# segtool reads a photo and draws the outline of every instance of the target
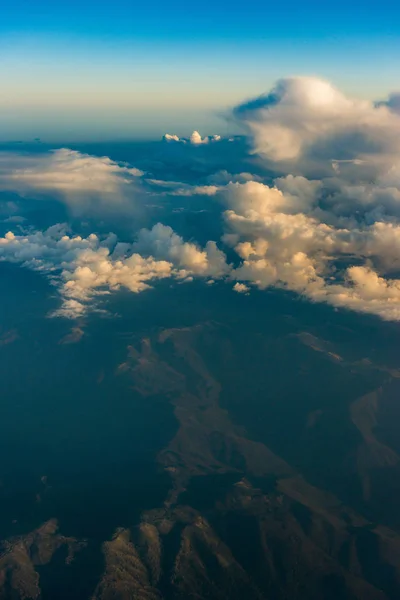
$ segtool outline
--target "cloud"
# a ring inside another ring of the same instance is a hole
[[[102,241],[95,233],[85,237],[68,235],[65,226],[56,225],[43,232],[28,233],[24,235],[16,235],[10,232],[0,239],[0,260],[19,263],[25,267],[44,273],[59,290],[62,300],[62,305],[55,315],[73,318],[82,317],[88,310],[99,309],[95,301],[98,296],[123,287],[137,294],[149,288],[154,281],[171,277],[182,280],[195,276],[206,277],[221,277],[229,270],[225,256],[216,246],[215,242],[208,242],[204,250],[195,244],[186,242],[169,227],[157,223],[151,230],[141,229],[136,243],[120,243],[112,233]]]
[[[348,172],[359,179],[366,174],[375,174],[387,168],[400,151],[400,115],[391,109],[397,106],[397,95],[386,103],[374,103],[357,99],[348,98],[328,82],[312,77],[295,77],[280,80],[269,93],[241,104],[233,110],[233,118],[245,131],[252,143],[253,151],[261,156],[270,165],[285,173],[316,174],[318,170],[327,174],[332,173],[332,164],[347,160],[349,167]]]
[[[328,286],[320,291],[316,291],[314,299],[318,301],[326,301],[333,305],[338,307],[351,309],[357,311],[377,315],[386,320],[400,320],[400,279],[391,280],[380,277],[376,271],[369,267],[365,266],[355,266],[347,269],[346,273],[347,281],[347,285],[336,285]]]
[[[191,144],[197,145],[199,144],[206,143],[208,142],[208,138],[205,138],[204,141],[198,131],[194,131],[191,135],[189,140]]]
[[[29,155],[5,152],[0,153],[0,189],[12,191],[24,196],[55,198],[64,202],[75,216],[86,214],[96,215],[129,209],[135,211],[134,197],[140,185],[139,178],[144,174],[140,170],[116,163],[107,157],[97,157],[64,148],[57,150]]]
[[[186,242],[172,230],[172,228],[159,223],[150,230],[144,228],[138,233],[137,241],[133,246],[137,251],[152,255],[156,258],[164,258],[171,261],[180,271],[180,277],[184,276],[195,275],[215,277],[220,277],[228,272],[229,268],[226,262],[226,256],[217,246],[215,242],[209,240],[204,249],[199,248],[196,244],[192,243]]]
[[[233,111],[234,119],[244,130],[258,159],[244,154],[245,143],[237,139],[231,144],[217,136],[203,138],[196,131],[187,139],[167,134],[158,149],[157,173],[148,175],[107,158],[99,158],[66,149],[34,156],[5,154],[0,159],[0,188],[31,194],[55,196],[68,204],[75,215],[86,210],[89,214],[119,206],[131,208],[139,194],[150,194],[160,208],[169,207],[173,216],[183,208],[176,204],[175,196],[186,196],[185,213],[209,211],[214,235],[194,230],[203,219],[178,219],[179,227],[187,223],[197,239],[219,236],[222,228],[226,253],[212,240],[199,245],[178,235],[171,227],[158,223],[150,229],[142,229],[129,242],[121,243],[112,235],[104,240],[93,234],[87,237],[70,236],[59,226],[41,233],[9,234],[0,240],[0,258],[17,262],[46,274],[60,290],[63,302],[59,314],[75,316],[100,306],[96,297],[122,287],[137,293],[146,289],[157,279],[169,278],[188,283],[197,277],[210,284],[217,279],[228,280],[237,293],[248,293],[253,286],[262,289],[272,286],[295,292],[314,302],[326,302],[333,306],[377,315],[384,319],[400,320],[400,116],[397,110],[398,96],[393,94],[387,101],[375,103],[348,98],[329,83],[315,78],[291,78],[279,81],[271,92],[237,106]]]
[[[238,283],[238,282],[234,284],[233,289],[235,291],[239,293],[243,293],[245,294],[249,292],[250,288],[244,284],[242,283]]]
[[[223,240],[234,249],[241,261],[231,273],[231,278],[254,285],[261,289],[271,286],[279,287],[299,293],[314,301],[327,302],[333,305],[378,315],[385,319],[400,319],[400,280],[388,278],[389,273],[400,273],[400,224],[381,221],[370,223],[362,222],[351,228],[336,226],[323,222],[324,211],[319,210],[323,189],[320,182],[309,181],[301,177],[289,177],[276,179],[276,185],[272,187],[256,182],[230,184],[220,191],[222,201],[227,207],[223,214],[226,230]]]
[[[16,215],[13,215],[8,217],[1,222],[6,223],[12,223],[19,224],[24,223],[27,219],[24,217]]]
[[[163,137],[163,140],[167,142],[178,142],[182,140],[175,134],[170,134],[166,133]]]
[[[328,82],[314,78],[298,77],[278,81],[271,92],[240,104],[233,111],[234,120],[243,127],[253,150],[267,169],[277,174],[268,186],[262,180],[226,175],[209,178],[209,182],[218,185],[216,196],[225,207],[223,215],[225,227],[224,242],[235,250],[240,260],[231,274],[231,278],[262,288],[273,286],[285,288],[303,295],[314,301],[327,302],[335,306],[378,315],[385,319],[400,319],[400,280],[396,278],[400,272],[400,128],[399,94],[392,94],[387,101],[375,103],[348,98]]]
[[[163,137],[163,141],[171,143],[177,142],[185,144],[198,145],[222,141],[222,137],[219,135],[213,135],[202,138],[199,132],[195,130],[190,136],[189,138],[181,138],[174,134],[170,134],[166,133]]]

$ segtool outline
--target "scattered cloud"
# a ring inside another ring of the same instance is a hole
[[[208,242],[204,250],[192,243],[186,242],[169,227],[157,223],[151,230],[142,229],[135,243],[120,243],[112,233],[104,241],[94,234],[85,237],[68,235],[64,225],[56,225],[43,232],[28,233],[24,235],[16,235],[10,232],[0,239],[0,260],[19,263],[25,267],[44,273],[59,290],[62,300],[62,306],[54,315],[77,319],[89,310],[98,309],[95,298],[123,287],[135,293],[148,289],[153,281],[173,277],[180,280],[184,280],[192,276],[209,277],[221,277],[229,270],[224,255],[212,241]]]
[[[223,201],[228,207],[224,214],[226,230],[224,241],[234,249],[242,261],[230,274],[235,279],[253,284],[262,289],[271,286],[277,286],[303,294],[313,301],[325,301],[334,305],[379,315],[387,319],[400,318],[400,280],[386,279],[387,274],[400,272],[400,224],[379,221],[369,224],[363,223],[354,228],[336,227],[318,218],[318,207],[320,188],[317,182],[309,182],[302,177],[279,180],[280,189],[253,182],[242,184],[230,184],[222,191]]]
[[[159,145],[156,173],[147,174],[105,157],[100,158],[65,149],[31,155],[8,153],[0,154],[0,189],[27,195],[54,197],[66,203],[74,214],[94,215],[121,208],[133,212],[139,194],[149,194],[159,208],[167,207],[179,228],[187,223],[197,239],[208,239],[194,228],[205,220],[190,218],[213,205],[210,218],[219,220],[210,237],[218,237],[222,222],[224,234],[221,241],[226,253],[213,240],[199,245],[180,236],[171,227],[158,223],[151,228],[142,229],[122,244],[114,234],[102,239],[94,234],[84,237],[70,235],[59,225],[41,232],[9,233],[0,240],[0,259],[12,261],[42,272],[58,287],[63,300],[58,314],[76,317],[99,307],[98,296],[122,287],[137,293],[149,288],[156,280],[170,278],[187,283],[200,276],[210,285],[217,279],[229,280],[237,293],[250,293],[252,286],[262,289],[272,286],[296,292],[315,302],[326,302],[334,306],[377,315],[384,319],[400,320],[400,114],[398,93],[376,103],[348,98],[326,81],[307,77],[280,80],[270,93],[245,102],[233,109],[233,118],[243,129],[252,148],[252,154],[244,156],[245,143],[212,146],[213,142],[228,142],[219,136],[203,137],[196,131],[187,139],[166,133],[163,140],[173,146]],[[17,205],[3,212],[7,222],[22,223]],[[185,215],[176,219],[183,208],[176,205],[176,196],[185,196]],[[204,152],[190,147],[204,145]]]
[[[213,135],[202,138],[200,133],[195,130],[190,136],[189,138],[181,138],[174,134],[168,134],[168,133],[163,136],[163,140],[166,142],[177,142],[185,144],[198,145],[222,141],[222,137],[219,135]]]

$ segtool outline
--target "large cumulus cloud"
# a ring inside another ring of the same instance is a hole
[[[262,288],[276,286],[297,292],[314,301],[323,301],[341,307],[378,315],[386,319],[400,319],[400,282],[397,278],[400,271],[400,115],[398,109],[398,94],[392,94],[387,101],[375,103],[347,97],[326,81],[305,77],[296,77],[279,81],[270,92],[240,104],[233,111],[233,118],[243,129],[254,153],[265,167],[266,179],[232,177],[211,179],[216,188],[215,195],[224,206],[223,218],[226,231],[222,241],[234,249],[241,261],[231,273],[231,278]]]
[[[309,182],[301,177],[277,181],[284,190],[255,182],[230,184],[220,191],[222,201],[228,206],[223,215],[226,228],[225,243],[232,246],[242,261],[231,273],[231,277],[242,282],[251,283],[261,289],[271,286],[276,286],[303,294],[313,301],[324,301],[335,305],[378,315],[387,319],[400,319],[400,280],[390,278],[390,274],[400,272],[400,224],[378,221],[370,224],[364,223],[352,228],[331,225],[318,218],[317,204],[320,187],[318,182]]]
[[[390,107],[396,106],[396,95],[386,104],[348,98],[328,82],[316,78],[294,77],[279,81],[271,92],[241,104],[234,109],[233,115],[237,123],[242,126],[251,139],[254,151],[281,171],[307,174],[321,172],[329,174],[335,166],[342,162],[356,178],[375,174],[383,170],[398,156],[400,149],[400,115]]]

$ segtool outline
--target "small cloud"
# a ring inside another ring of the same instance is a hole
[[[196,129],[190,136],[189,138],[182,138],[174,134],[170,134],[166,133],[163,137],[163,141],[170,143],[174,143],[176,142],[185,144],[198,145],[219,142],[223,139],[221,136],[216,134],[202,138],[200,133]]]
[[[250,288],[246,285],[242,283],[236,282],[232,289],[238,293],[243,293],[245,294],[249,292],[250,290]]]
[[[172,134],[172,135],[167,133],[163,136],[163,140],[167,142],[179,142],[181,141],[178,135]]]
[[[189,140],[191,144],[195,144],[196,145],[204,143],[203,138],[202,140],[201,136],[198,131],[194,131],[191,135]],[[208,142],[208,139],[207,140]]]

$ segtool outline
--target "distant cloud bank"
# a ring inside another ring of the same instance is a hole
[[[199,132],[195,130],[190,136],[189,138],[181,138],[174,134],[170,134],[166,133],[163,137],[163,141],[171,143],[175,142],[194,145],[206,144],[210,143],[222,141],[222,137],[219,135],[213,135],[202,138]]]

